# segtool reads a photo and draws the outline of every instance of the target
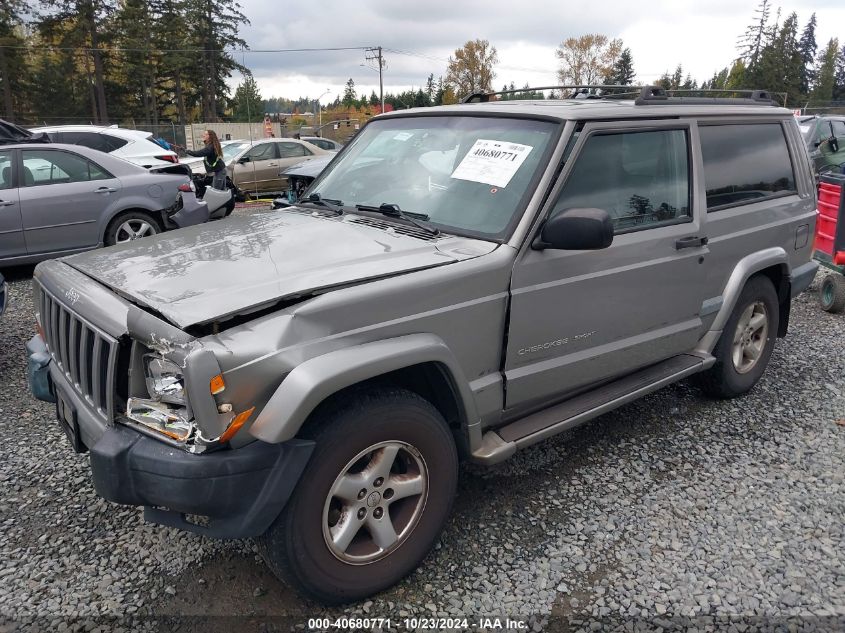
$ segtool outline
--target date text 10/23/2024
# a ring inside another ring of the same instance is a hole
[[[530,627],[525,620],[493,617],[487,618],[445,618],[411,617],[396,619],[376,617],[360,618],[351,618],[310,618],[307,623],[308,630],[358,630],[387,629],[398,628],[408,630],[431,630],[435,631],[446,630],[454,631],[473,630],[502,630],[525,631]]]

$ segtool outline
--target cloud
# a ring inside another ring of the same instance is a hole
[[[382,46],[388,64],[384,74],[385,91],[394,92],[423,85],[429,74],[445,75],[448,57],[469,39],[488,39],[500,52],[495,86],[510,83],[536,85],[554,83],[557,66],[554,49],[567,37],[596,32],[620,38],[631,48],[639,80],[649,82],[680,64],[700,82],[731,63],[736,54],[735,42],[752,20],[759,0],[657,0],[646,5],[625,0],[603,0],[599,10],[594,3],[555,3],[527,0],[517,3],[494,0],[429,0],[425,2],[380,1],[354,4],[338,0],[280,5],[272,0],[242,0],[242,10],[252,23],[241,31],[252,50],[360,47],[356,50],[297,52],[246,52],[243,58],[265,96],[316,96],[330,87],[336,95],[351,76],[362,92],[378,91],[378,74],[366,66],[364,46]],[[782,15],[797,11],[801,29],[815,10],[818,20],[817,38],[820,48],[845,25],[845,4],[840,0],[793,0],[792,6],[783,6]]]

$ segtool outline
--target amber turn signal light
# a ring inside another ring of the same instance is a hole
[[[225,383],[222,374],[218,374],[211,379],[210,384],[210,391],[212,395],[217,395],[225,390]]]
[[[254,410],[254,406],[249,409],[239,414],[235,417],[219,439],[222,444],[230,440],[244,424],[248,419]]]

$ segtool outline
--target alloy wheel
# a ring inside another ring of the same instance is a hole
[[[116,234],[116,243],[123,243],[132,241],[156,234],[156,229],[147,221],[140,219],[130,219],[123,222],[118,228]]]
[[[400,546],[412,532],[424,510],[428,494],[428,470],[422,455],[411,445],[398,441],[386,441],[369,447],[350,460],[335,480],[324,503],[322,522],[325,543],[334,556],[345,563],[363,565],[382,559]]]
[[[732,348],[732,360],[737,373],[744,374],[750,372],[756,365],[764,350],[768,339],[769,320],[766,306],[763,301],[756,301],[748,306],[739,318],[733,339]]]

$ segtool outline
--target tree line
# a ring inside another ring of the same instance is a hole
[[[63,122],[105,123],[133,121],[138,125],[181,124],[197,121],[260,120],[265,113],[316,111],[313,99],[262,98],[255,79],[231,51],[247,47],[238,30],[248,22],[236,0],[37,0],[0,0],[0,116],[21,123]],[[673,71],[668,69],[655,83],[669,89],[716,89],[759,88],[786,95],[786,105],[815,107],[845,101],[845,45],[834,38],[819,46],[816,40],[816,17],[814,13],[802,27],[794,11],[785,17],[766,0],[761,0],[739,41],[734,62],[700,83],[678,64]],[[494,91],[498,50],[486,39],[474,39],[457,48],[449,58],[444,74],[429,73],[418,88],[383,95],[385,104],[397,109],[455,103],[467,94]],[[636,78],[633,53],[620,39],[600,34],[587,34],[564,39],[556,50],[558,81],[568,85],[632,85]],[[323,110],[334,111],[351,110],[375,114],[382,101],[377,93],[359,94],[351,77],[342,92]],[[502,95],[501,99],[541,99],[563,95],[528,90]],[[231,98],[227,84],[235,71],[244,76]],[[514,82],[502,84],[501,91],[517,91]]]
[[[245,72],[230,50],[246,46],[239,34],[240,27],[248,22],[236,0],[44,0],[34,3],[23,0],[1,0],[0,15],[0,111],[5,118],[21,123],[63,122],[106,123],[131,120],[153,126],[163,121],[184,124],[194,120],[218,121],[229,106],[226,82],[235,70]]]

